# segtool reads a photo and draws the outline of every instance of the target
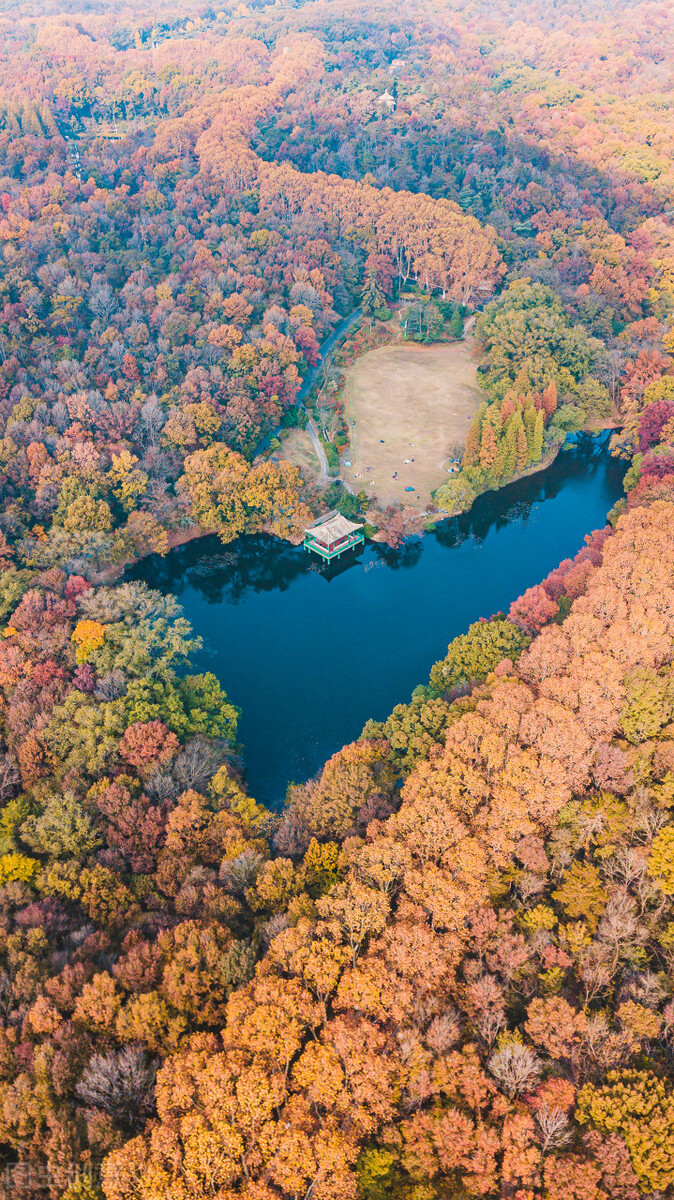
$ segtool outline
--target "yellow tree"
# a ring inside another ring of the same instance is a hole
[[[244,531],[246,523],[246,514],[242,494],[248,471],[248,465],[242,456],[222,445],[212,445],[206,449],[197,451],[185,460],[184,473],[177,482],[177,488],[185,497],[195,520],[204,530],[217,531],[224,542],[230,541]]]

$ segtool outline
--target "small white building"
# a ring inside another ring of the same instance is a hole
[[[393,95],[387,89],[378,97],[378,104],[386,106],[390,112],[394,112],[396,105],[396,101]]]

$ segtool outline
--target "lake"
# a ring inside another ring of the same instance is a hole
[[[205,648],[193,657],[194,670],[212,670],[242,713],[239,725],[249,791],[257,800],[276,809],[283,802],[288,781],[302,782],[314,775],[333,752],[359,735],[367,718],[383,719],[421,683],[427,683],[431,665],[445,654],[448,642],[479,617],[507,609],[511,601],[581,547],[585,533],[605,525],[606,514],[621,494],[625,464],[608,456],[606,436],[582,437],[546,470],[478,498],[470,513],[440,523],[435,531],[394,550],[371,543],[327,568],[305,551],[264,535],[243,537],[224,547],[214,535],[175,549],[163,559],[155,555],[143,560],[126,575],[177,596]]]

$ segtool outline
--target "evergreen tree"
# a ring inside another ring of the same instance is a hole
[[[467,435],[466,444],[463,457],[463,465],[468,467],[477,465],[480,459],[480,451],[483,421],[487,410],[487,405],[484,401],[478,409],[472,422]]]
[[[483,430],[487,424],[493,429],[498,439],[502,430],[502,420],[501,411],[497,403],[493,401],[487,408],[484,414],[483,421]]]
[[[498,447],[496,436],[493,427],[489,424],[485,424],[483,428],[480,451],[480,466],[492,476],[497,459]]]
[[[506,480],[510,478],[516,473],[518,460],[517,449],[517,426],[515,420],[511,419],[508,424],[503,442],[504,455],[503,472],[503,476]]]
[[[543,450],[543,438],[544,422],[543,411],[542,409],[537,412],[533,433],[532,454],[532,461],[537,462],[542,458]]]
[[[524,425],[527,443],[527,461],[530,463],[534,461],[534,432],[537,413],[531,401],[528,401],[524,413]]]
[[[43,101],[40,107],[40,122],[47,136],[58,136],[59,130],[49,105],[47,101]]]
[[[548,420],[553,414],[557,408],[558,398],[556,384],[553,380],[547,385],[542,394],[543,405]]]
[[[491,472],[492,477],[495,482],[503,480],[506,476],[506,459],[507,449],[505,439],[501,438],[497,444],[497,450],[495,460]]]
[[[363,313],[366,317],[376,317],[385,321],[390,315],[390,311],[386,303],[385,295],[374,270],[369,270],[366,275],[362,290],[361,298]]]
[[[501,405],[501,421],[504,428],[506,426],[511,416],[515,413],[516,408],[515,398],[511,389],[505,395]]]
[[[467,435],[465,448],[463,456],[463,466],[476,466],[480,459],[480,446],[481,436],[480,423],[476,416],[471,425]]]
[[[513,425],[515,432],[516,456],[516,468],[518,472],[523,470],[526,467],[528,459],[528,446],[525,428],[520,414],[517,412],[513,418]]]
[[[405,335],[408,340],[422,341],[424,337],[423,327],[424,317],[424,304],[420,301],[415,301],[407,310],[405,314]]]
[[[463,336],[464,326],[464,322],[459,309],[457,307],[453,312],[449,324],[449,332],[452,338],[461,339]]]
[[[430,302],[424,305],[423,315],[424,325],[424,341],[429,342],[438,340],[441,336],[444,323],[443,316],[440,310],[436,304]]]

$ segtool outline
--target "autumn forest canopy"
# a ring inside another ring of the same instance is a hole
[[[6,1200],[653,1200],[674,1196],[674,100],[672,11],[664,2],[512,0],[320,0],[63,4],[48,0],[0,11],[0,1197]],[[356,323],[349,354],[387,342],[469,340],[481,388],[466,440],[425,518],[465,511],[481,494],[550,463],[568,437],[602,430],[625,467],[625,495],[573,555],[498,614],[486,613],[451,643],[408,700],[331,757],[314,780],[290,785],[282,812],[271,813],[248,794],[225,664],[199,674],[190,663],[200,644],[175,598],[124,577],[126,566],[202,534],[267,533],[295,545],[318,514],[335,507],[393,547],[406,535],[401,507],[379,507],[337,479],[350,439],[339,379],[328,379],[321,348],[349,319]],[[276,450],[305,427],[318,428],[331,475],[327,482]]]

